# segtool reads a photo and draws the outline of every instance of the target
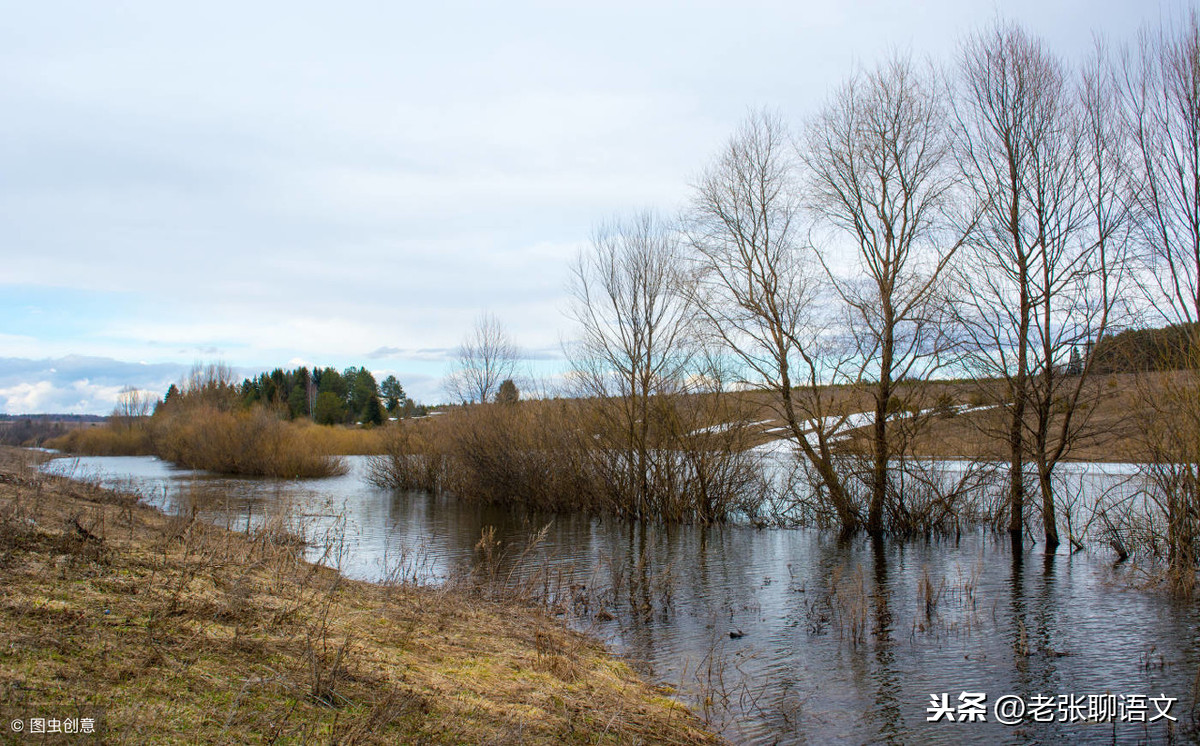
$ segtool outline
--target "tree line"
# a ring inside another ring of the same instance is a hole
[[[999,21],[966,37],[952,64],[943,67],[899,53],[850,75],[810,117],[795,125],[770,112],[753,112],[696,179],[687,208],[674,218],[647,212],[600,226],[573,266],[571,316],[577,322],[567,386],[597,404],[588,438],[608,461],[588,467],[631,516],[650,516],[680,495],[699,496],[707,467],[674,463],[709,421],[700,416],[707,392],[755,390],[765,398],[799,456],[808,500],[845,534],[925,531],[956,523],[969,484],[935,478],[912,448],[932,412],[948,412],[927,385],[949,376],[979,381],[979,407],[992,410],[979,434],[1004,448],[1003,494],[990,514],[1019,547],[1034,521],[1050,548],[1060,545],[1061,465],[1084,440],[1097,434],[1098,374],[1111,371],[1131,328],[1168,325],[1139,357],[1157,368],[1169,357],[1179,392],[1146,391],[1158,425],[1142,429],[1156,463],[1172,463],[1148,495],[1168,533],[1165,554],[1194,569],[1200,523],[1200,444],[1196,325],[1200,315],[1200,29],[1195,17],[1147,31],[1119,48],[1099,41],[1084,58],[1068,61],[1016,23]],[[487,401],[508,342],[491,319],[468,338],[454,385],[479,392],[463,401]],[[851,424],[869,433],[852,454],[843,445]],[[706,521],[722,517],[694,506],[680,513]]]
[[[93,455],[137,455],[152,454],[181,465],[220,473],[295,478],[329,476],[346,472],[343,455],[380,452],[386,416],[398,419],[426,414],[425,408],[408,398],[398,380],[390,375],[380,385],[366,368],[351,367],[340,372],[332,368],[277,369],[237,382],[229,365],[197,364],[160,399],[145,391],[131,387],[123,389],[105,426],[70,428],[47,442],[50,447]],[[362,427],[329,427],[354,423]]]
[[[289,420],[307,418],[321,425],[346,424],[381,425],[387,417],[406,417],[424,415],[426,408],[409,399],[397,378],[390,374],[379,384],[368,368],[351,366],[340,372],[332,367],[310,369],[304,366],[287,370],[278,368],[229,386],[229,398],[245,410],[259,404]],[[172,384],[158,407],[170,408],[177,405],[183,396],[178,385]]]

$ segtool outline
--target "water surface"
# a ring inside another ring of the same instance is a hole
[[[595,633],[655,681],[677,687],[683,700],[735,743],[1195,743],[1194,707],[1200,662],[1196,607],[1138,587],[1132,568],[1114,568],[1104,554],[1045,554],[1037,545],[1015,554],[1008,543],[980,530],[948,539],[913,542],[840,541],[826,533],[803,529],[662,527],[571,515],[543,516],[464,503],[449,497],[374,489],[363,480],[365,460],[353,457],[346,476],[306,481],[226,478],[177,468],[152,457],[53,460],[47,468],[138,491],[151,504],[242,530],[281,514],[303,523],[313,557],[364,580],[404,579],[438,583],[480,562],[476,546],[486,526],[497,529],[498,575],[540,579],[574,625]],[[929,722],[932,698],[944,695],[957,720],[962,693],[986,694],[986,722]],[[1037,709],[1038,716],[1077,722],[1035,722],[1031,711],[1018,726],[997,723],[994,705],[1003,695],[1052,706]],[[1121,486],[1129,467],[1078,468],[1080,488],[1095,491]],[[1165,699],[1175,698],[1168,711],[1178,722],[1115,722],[1123,717],[1153,719]],[[1095,711],[1110,704],[1126,705],[1111,719]],[[1079,722],[1090,713],[1106,722]],[[530,536],[545,534],[530,550]]]

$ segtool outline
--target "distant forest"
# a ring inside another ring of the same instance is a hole
[[[24,414],[18,415],[0,414],[0,445],[41,447],[46,440],[65,434],[69,427],[98,424],[105,421],[108,417],[85,414]]]
[[[258,403],[283,414],[287,419],[309,418],[318,424],[350,424],[379,425],[388,417],[405,417],[425,414],[425,408],[409,399],[395,376],[391,374],[379,384],[369,369],[352,366],[340,372],[331,367],[309,369],[305,367],[287,370],[277,368],[253,378],[246,378],[236,389],[241,404],[248,408]],[[181,392],[172,384],[160,406],[169,406]]]
[[[14,422],[18,421],[41,422],[91,423],[100,423],[107,419],[106,415],[79,414],[64,414],[60,413],[42,414],[8,414],[0,413],[0,423]]]
[[[1155,370],[1172,370],[1194,367],[1197,351],[1191,348],[1197,331],[1197,323],[1172,325],[1163,328],[1127,330],[1105,338],[1091,351],[1093,358],[1093,369],[1098,373],[1141,372]]]
[[[308,418],[318,424],[330,425],[345,424],[379,425],[389,418],[424,416],[428,409],[410,399],[395,376],[390,374],[380,384],[368,369],[351,366],[340,372],[332,367],[314,368],[276,369],[225,387],[236,404],[247,410],[257,404],[272,410],[286,419]],[[108,421],[109,417],[89,414],[0,414],[0,445],[37,447],[77,427],[95,425]],[[156,402],[150,397],[124,397],[114,413],[125,416],[141,416],[167,408],[181,401],[183,396],[178,385],[172,384],[162,399]],[[143,409],[132,402],[145,402]]]

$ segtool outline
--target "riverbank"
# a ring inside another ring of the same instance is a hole
[[[40,474],[30,467],[34,452],[0,448],[0,626],[6,643],[0,651],[0,698],[7,718],[101,716],[105,743],[298,741],[384,743],[720,743],[684,708],[644,682],[595,642],[534,609],[482,599],[468,585],[445,589],[351,582],[329,569],[305,562],[295,536],[270,525],[249,536],[217,528],[191,517],[169,516],[137,503],[135,497]]]

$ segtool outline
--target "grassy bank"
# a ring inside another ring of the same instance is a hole
[[[0,449],[0,624],[6,643],[0,651],[0,699],[12,713],[24,708],[105,709],[106,743],[284,742],[448,743],[717,743],[686,710],[640,680],[598,645],[538,612],[481,598],[468,585],[445,589],[350,582],[328,569],[303,561],[301,546],[274,523],[251,535],[231,533],[188,517],[173,517],[137,504],[132,497],[35,473],[27,464],[31,452]]]

